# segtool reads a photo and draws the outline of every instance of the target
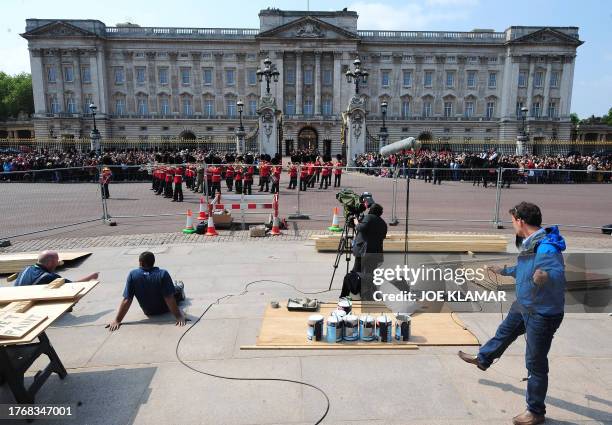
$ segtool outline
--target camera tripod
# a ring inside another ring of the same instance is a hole
[[[355,235],[355,229],[352,225],[352,216],[347,218],[346,218],[344,226],[341,235],[337,250],[337,255],[333,266],[334,270],[330,281],[329,290],[331,290],[333,283],[334,278],[342,256],[344,253],[346,264],[346,272],[348,275],[352,252],[352,243],[354,239]]]

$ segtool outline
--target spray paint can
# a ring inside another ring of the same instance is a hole
[[[359,327],[360,339],[363,341],[370,341],[374,340],[375,336],[375,322],[373,317],[368,315],[362,315],[359,319]]]
[[[359,339],[359,319],[355,315],[349,314],[344,317],[344,335],[343,339],[347,341],[355,341]]]
[[[327,342],[331,343],[342,342],[342,321],[335,316],[336,315],[331,315],[327,320]]]
[[[379,341],[384,342],[392,342],[392,323],[391,319],[384,315],[382,315],[377,318],[376,323],[376,335]]]
[[[323,325],[324,319],[322,315],[312,315],[308,317],[307,338],[309,340],[321,341],[323,336]]]
[[[338,310],[342,310],[347,314],[351,313],[352,309],[352,303],[350,299],[346,298],[342,298],[341,297],[338,303]]]
[[[398,341],[408,341],[410,337],[411,319],[410,315],[398,313],[396,316],[395,329],[395,339]]]

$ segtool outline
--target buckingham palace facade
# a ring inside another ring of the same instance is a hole
[[[533,140],[570,139],[570,113],[575,57],[580,41],[577,27],[537,27],[511,26],[502,33],[484,29],[465,32],[357,30],[358,16],[354,11],[321,12],[262,9],[259,29],[141,27],[134,24],[117,24],[114,28],[96,20],[27,19],[24,38],[28,39],[35,105],[34,127],[37,137],[76,138],[87,137],[92,127],[88,104],[97,105],[96,124],[103,138],[175,138],[198,139],[231,136],[238,125],[237,100],[243,100],[246,131],[256,131],[258,102],[267,84],[258,81],[256,72],[267,56],[279,72],[278,83],[271,83],[271,91],[282,114],[282,136],[287,146],[315,147],[335,154],[340,151],[341,117],[356,89],[344,77],[356,57],[370,76],[359,92],[366,102],[368,133],[375,135],[382,123],[380,103],[387,102],[386,124],[389,142],[410,136],[433,140],[513,140],[521,128],[520,108],[528,107],[526,122]]]

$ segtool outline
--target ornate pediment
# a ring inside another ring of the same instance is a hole
[[[37,37],[53,38],[60,37],[98,37],[95,33],[88,31],[66,22],[62,21],[55,21],[22,34],[25,39]]]
[[[290,38],[313,39],[357,39],[358,35],[354,33],[311,16],[307,16],[260,33],[256,38]]]
[[[578,39],[551,28],[544,28],[539,30],[522,36],[510,41],[511,44],[546,44],[571,45],[578,46],[584,43]]]

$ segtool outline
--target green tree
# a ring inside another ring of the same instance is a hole
[[[34,112],[34,107],[32,85],[31,75],[24,73],[12,76],[0,71],[0,120],[4,120],[8,118],[16,118],[20,112],[31,114]]]
[[[605,115],[602,117],[602,121],[606,124],[610,126],[612,126],[612,108],[610,108],[607,115]]]
[[[571,113],[570,116],[571,121],[574,126],[578,125],[580,121],[580,120],[577,114],[575,113]]]

